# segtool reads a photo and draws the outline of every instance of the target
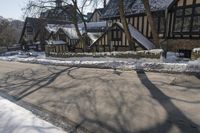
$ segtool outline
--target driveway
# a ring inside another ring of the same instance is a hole
[[[14,97],[16,101],[24,101],[38,107],[48,111],[67,118],[67,119],[76,123],[76,128],[83,127],[92,132],[99,133],[182,133],[196,133],[200,132],[200,76],[198,75],[171,74],[163,73],[147,73],[143,71],[116,71],[108,69],[73,68],[61,66],[47,66],[35,64],[28,64],[12,62],[6,62],[0,61],[0,91]]]

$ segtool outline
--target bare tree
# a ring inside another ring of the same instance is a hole
[[[85,30],[83,31],[87,33],[87,26],[86,19],[84,15],[84,9],[85,7],[90,5],[95,4],[99,1],[97,0],[60,0],[63,2],[63,6],[59,8],[62,9],[64,13],[66,10],[65,6],[67,5],[71,5],[72,11],[72,12],[73,13],[69,14],[72,20],[71,20],[74,25],[75,28],[78,36],[80,40],[84,47],[86,44],[86,42],[79,28],[79,26],[80,18],[83,23],[84,27]],[[26,15],[37,16],[37,18],[40,14],[40,13],[45,11],[49,9],[51,9],[55,7],[55,0],[30,0],[27,4],[25,8],[24,9]],[[84,50],[86,50],[85,48]]]
[[[136,50],[135,43],[132,37],[131,38],[131,34],[129,30],[128,23],[126,19],[124,5],[124,0],[118,0],[118,4],[120,17],[121,21],[123,25],[125,34],[127,38],[129,44],[130,50],[134,50],[135,51]]]
[[[16,37],[16,31],[13,27],[12,29],[10,22],[6,20],[2,20],[0,24],[0,47],[8,47],[12,45],[12,44],[17,42]]]
[[[158,33],[155,26],[156,26],[156,24],[154,20],[153,21],[153,16],[152,15],[150,6],[149,1],[150,0],[142,0],[142,1],[144,5],[145,10],[147,15],[148,21],[150,25],[152,33],[153,39],[154,42],[157,48],[159,48],[160,47],[159,42],[159,38]]]

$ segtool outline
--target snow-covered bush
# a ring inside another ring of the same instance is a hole
[[[192,59],[195,60],[199,58],[200,58],[200,48],[195,48],[194,50],[193,48],[192,55]]]

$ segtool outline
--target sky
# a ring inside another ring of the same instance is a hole
[[[3,16],[5,18],[11,18],[21,20],[23,20],[23,12],[20,10],[24,7],[27,0],[0,0],[2,1],[0,5],[0,16]]]
[[[5,18],[10,18],[19,20],[23,20],[23,13],[22,8],[25,7],[26,4],[28,0],[0,0],[3,1],[0,5],[0,16],[3,16]],[[91,11],[91,7],[87,9],[86,9],[87,11],[85,12]]]

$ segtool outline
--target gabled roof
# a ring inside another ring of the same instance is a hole
[[[127,26],[129,26],[129,30],[131,34],[131,36],[135,41],[136,42],[144,49],[150,50],[151,49],[155,48],[155,45],[149,40],[141,33],[135,28],[130,24]],[[95,41],[89,46],[91,47],[96,43],[104,36],[113,28],[116,26],[119,27],[124,33],[124,29],[122,23],[118,22],[115,23],[104,33]]]
[[[144,6],[141,0],[124,0],[125,4],[125,11],[126,15],[132,15],[142,13],[146,12],[145,11]],[[103,18],[107,18],[118,17],[119,15],[118,4],[118,0],[110,0],[107,6],[104,10],[105,10],[102,16]],[[149,0],[151,9],[151,11],[157,11],[166,10],[171,4],[174,0]]]
[[[88,38],[92,41],[93,44],[102,34],[103,33],[101,33],[87,33]]]
[[[96,12],[100,14],[98,15],[102,16],[104,13],[105,9],[103,8],[97,8],[97,10],[96,8],[92,14],[89,13],[90,16],[88,20],[90,21],[91,20],[93,16]]]
[[[67,36],[71,39],[79,39],[79,37],[78,36],[75,28],[65,28],[63,27],[58,30],[62,30],[65,34]]]
[[[26,27],[28,23],[31,27],[34,27],[34,32],[37,34],[39,31],[42,25],[43,22],[44,24],[44,19],[33,18],[27,17],[25,21],[23,29],[21,35],[19,42],[19,44],[22,40],[25,33]]]

